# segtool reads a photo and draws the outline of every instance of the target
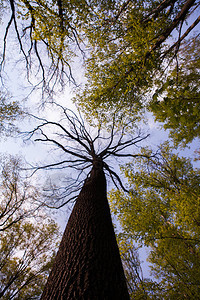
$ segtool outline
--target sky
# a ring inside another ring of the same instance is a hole
[[[17,65],[11,62],[7,65],[7,74],[4,82],[9,92],[14,100],[20,101],[20,102],[24,108],[28,107],[32,114],[38,113],[37,110],[39,109],[41,114],[45,113],[48,117],[50,119],[55,117],[56,112],[50,109],[46,112],[44,112],[42,107],[39,106],[40,98],[40,93],[39,91],[32,93],[27,101],[24,100],[31,89],[26,79],[26,75],[23,71],[23,68],[20,61]],[[0,153],[5,153],[23,155],[26,161],[35,164],[39,161],[43,161],[49,155],[53,153],[48,154],[48,146],[41,143],[28,142],[24,143],[22,135],[18,135],[16,138],[7,137],[9,138],[2,137],[0,145]],[[155,122],[152,115],[148,113],[148,124],[144,129],[145,131],[150,132],[150,138],[143,143],[155,147],[168,138],[168,132],[160,129],[161,125],[157,122]],[[63,94],[60,93],[56,100],[65,104],[73,110],[77,110],[76,109],[71,100],[73,93],[70,87],[66,87]],[[70,213],[70,208],[63,207],[58,214],[55,215],[62,229],[63,230]],[[194,150],[198,148],[198,142],[196,139],[189,148],[182,151],[182,154],[193,158],[194,154]],[[34,127],[34,121],[24,120],[19,123],[20,131],[27,131]],[[10,45],[8,44],[9,53],[12,55],[16,53],[15,43],[11,39]],[[80,81],[83,76],[80,71],[79,65],[77,62],[76,71]],[[144,277],[149,276],[149,269],[147,264],[144,264]],[[147,249],[143,249],[141,253],[141,259],[145,261]],[[109,188],[112,188],[112,186],[109,181]],[[41,172],[36,176],[40,177]],[[199,166],[199,162],[196,162],[197,166]]]

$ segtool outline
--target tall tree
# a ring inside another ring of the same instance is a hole
[[[74,168],[79,170],[77,178],[80,182],[82,172],[88,168],[88,175],[78,196],[69,220],[52,270],[43,294],[42,299],[76,299],[80,298],[91,299],[109,299],[113,297],[117,299],[129,299],[126,283],[115,236],[112,223],[106,193],[106,185],[105,172],[109,174],[115,185],[123,186],[121,179],[114,170],[113,171],[106,161],[111,155],[115,157],[134,157],[133,150],[127,153],[126,148],[133,146],[145,138],[140,135],[133,137],[131,133],[125,136],[125,129],[128,129],[129,124],[122,128],[115,128],[115,121],[111,122],[110,133],[102,132],[100,126],[97,130],[97,134],[92,137],[82,119],[80,119],[73,113],[63,107],[57,105],[62,111],[62,117],[59,122],[49,121],[45,119],[36,118],[41,122],[29,135],[33,136],[38,135],[35,140],[53,144],[61,150],[67,157],[63,157],[61,161],[47,164],[38,168]],[[70,198],[60,205],[66,204],[72,197],[71,187],[70,188]],[[77,194],[78,181],[72,187],[75,187]],[[69,193],[65,191],[66,196]]]
[[[152,264],[152,274],[159,280],[157,284],[159,289],[155,293],[164,299],[175,298],[182,299],[189,298],[193,299],[198,298],[200,285],[199,244],[199,200],[199,179],[200,174],[199,169],[193,168],[190,160],[174,154],[168,144],[164,144],[155,157],[141,159],[137,167],[132,165],[127,166],[125,172],[130,184],[131,191],[128,197],[122,193],[115,192],[112,196],[112,209],[118,216],[125,233],[137,241],[152,248],[149,259]],[[149,153],[147,149],[144,153]]]
[[[113,298],[118,299],[129,299],[129,297],[121,261],[117,244],[111,219],[106,192],[106,182],[103,170],[103,163],[97,156],[93,162],[93,167],[90,176],[86,181],[77,199],[66,228],[55,260],[54,265],[45,288],[41,299],[109,299]]]

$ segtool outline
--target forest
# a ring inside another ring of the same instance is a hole
[[[200,120],[200,25],[200,2],[196,0],[67,0],[0,0],[0,7],[0,187],[0,300],[19,299],[65,300],[142,299],[199,299],[200,289]]]

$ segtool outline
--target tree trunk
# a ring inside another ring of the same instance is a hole
[[[90,178],[86,180],[77,200],[70,217],[63,236],[53,267],[41,298],[43,300],[53,300],[64,299],[75,300],[84,299],[89,300],[118,299],[124,300],[129,299],[126,283],[118,248],[111,219],[106,190],[106,179],[102,168],[97,168],[93,167]]]

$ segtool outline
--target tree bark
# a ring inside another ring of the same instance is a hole
[[[74,207],[65,230],[53,267],[41,298],[43,300],[53,300],[64,299],[75,300],[84,299],[88,300],[119,299],[128,300],[129,298],[126,282],[119,252],[111,219],[110,211],[107,198],[106,187],[106,179],[102,167],[95,167],[94,165],[90,177],[85,182]]]

